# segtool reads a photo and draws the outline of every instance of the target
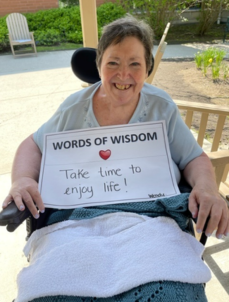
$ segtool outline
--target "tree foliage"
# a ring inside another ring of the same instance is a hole
[[[201,36],[203,36],[212,26],[215,22],[216,22],[221,10],[229,8],[229,1],[227,0],[202,0],[198,27],[197,29],[197,33]]]
[[[189,0],[146,0],[116,0],[126,11],[139,16],[147,21],[153,29],[157,38],[160,38],[162,35],[167,23],[176,20],[182,19],[182,13],[187,10],[191,7],[195,7],[201,4],[200,15],[198,20],[199,22],[197,29],[197,34],[203,36],[212,26],[216,22],[220,12],[220,10],[227,9],[229,8],[229,0],[195,0],[197,1]]]
[[[181,18],[181,13],[186,9],[187,9],[194,4],[194,0],[186,0],[182,1],[176,0],[147,0],[149,1],[141,0],[117,0],[118,3],[121,4],[124,9],[128,12],[136,14],[145,19],[153,29],[155,33],[156,37],[160,38],[161,37],[166,26],[168,22],[172,22],[173,20]]]

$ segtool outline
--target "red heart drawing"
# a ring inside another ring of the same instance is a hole
[[[104,150],[99,151],[99,154],[100,156],[103,160],[107,160],[111,155],[111,150],[107,149],[109,150],[104,151]]]

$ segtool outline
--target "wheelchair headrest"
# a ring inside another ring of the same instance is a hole
[[[73,53],[71,61],[71,66],[74,74],[81,80],[87,83],[92,84],[96,83],[96,82],[100,81],[100,77],[97,69],[96,62],[96,49],[94,48],[83,47],[78,49]],[[154,57],[152,57],[152,66],[148,74],[149,76],[153,70],[154,64]]]
[[[74,74],[81,80],[87,83],[92,84],[96,83],[96,82],[100,81],[100,77],[97,69],[96,62],[96,50],[97,49],[84,47],[85,48],[80,48],[76,50],[73,54],[71,61],[71,66]]]

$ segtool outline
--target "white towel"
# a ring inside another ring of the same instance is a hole
[[[18,296],[15,302],[25,302],[41,296],[63,295],[105,297],[113,296],[131,289],[139,285],[153,281],[168,280],[192,283],[204,283],[210,280],[211,276],[210,271],[201,258],[204,248],[194,237],[182,231],[173,219],[164,217],[152,218],[132,213],[113,213],[86,220],[66,221],[49,226],[37,231],[32,235],[24,249],[25,255],[30,254],[30,266],[22,270],[18,277]]]

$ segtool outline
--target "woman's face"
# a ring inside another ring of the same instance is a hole
[[[137,38],[133,37],[128,37],[118,44],[114,45],[110,45],[105,51],[102,58],[100,69],[100,75],[102,83],[101,91],[106,100],[112,102],[113,106],[127,105],[131,102],[138,102],[140,93],[147,75],[145,57],[145,50],[143,45]]]

